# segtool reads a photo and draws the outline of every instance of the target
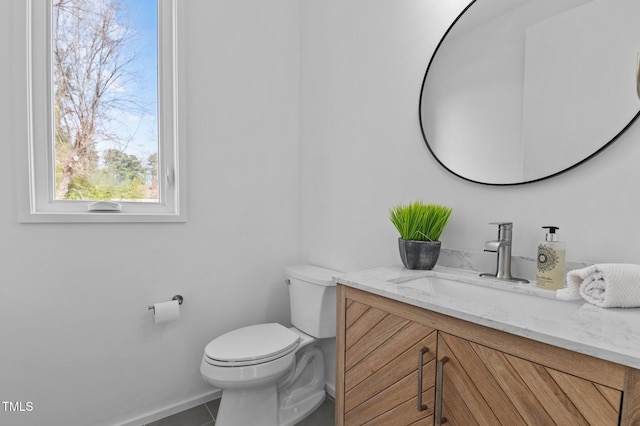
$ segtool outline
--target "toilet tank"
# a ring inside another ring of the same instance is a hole
[[[292,325],[305,333],[317,338],[336,337],[336,289],[333,279],[339,272],[311,265],[300,265],[286,268],[285,273],[288,280],[289,288],[291,316]]]

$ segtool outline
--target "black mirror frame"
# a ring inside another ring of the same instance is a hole
[[[430,153],[442,167],[450,173],[464,180],[482,185],[497,186],[511,186],[522,185],[537,182],[555,177],[579,166],[593,158],[599,154],[608,147],[624,133],[637,120],[640,115],[640,109],[635,115],[626,126],[625,126],[610,140],[590,155],[570,166],[557,172],[538,178],[521,182],[505,183],[493,183],[474,180],[461,175],[453,171],[444,164],[437,156],[429,144],[425,131],[422,115],[422,102],[424,94],[424,90],[427,77],[432,64],[437,53],[449,33],[455,25],[473,4],[479,0],[472,0],[460,13],[448,28],[440,40],[433,53],[430,59],[422,82],[419,99],[418,110],[418,114],[421,132],[425,143]],[[640,66],[640,57],[639,59],[639,68]]]

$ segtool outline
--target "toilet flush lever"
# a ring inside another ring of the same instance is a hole
[[[286,285],[290,285],[291,284],[290,279],[285,279],[285,283]]]

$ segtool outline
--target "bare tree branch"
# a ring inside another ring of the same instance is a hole
[[[142,110],[142,105],[129,95],[123,93],[124,87],[134,79],[130,66],[134,55],[129,46],[132,36],[130,29],[118,22],[121,7],[119,0],[59,0],[53,4],[53,66],[56,160],[61,173],[56,192],[57,198],[62,199],[68,192],[70,182],[74,176],[96,168],[98,160],[97,144],[102,141],[117,142],[124,146],[131,139],[113,134],[111,123],[115,112]]]

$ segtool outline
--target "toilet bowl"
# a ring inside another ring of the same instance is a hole
[[[287,426],[297,423],[317,408],[325,400],[325,362],[323,353],[318,345],[319,339],[335,338],[335,288],[333,277],[337,272],[309,265],[286,268],[287,283],[290,292],[292,328],[277,323],[257,324],[231,331],[213,340],[205,347],[200,370],[205,381],[223,391],[216,422],[217,426],[242,426],[246,425]]]
[[[271,323],[245,327],[225,334],[209,343],[206,347],[202,366],[203,376],[208,383],[221,389],[257,386],[277,381],[285,375],[294,363],[295,355],[301,340],[299,335],[279,324]]]

